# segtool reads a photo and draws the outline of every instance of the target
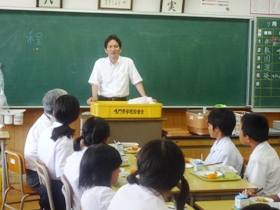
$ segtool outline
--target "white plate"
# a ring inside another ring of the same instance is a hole
[[[120,142],[124,147],[128,148],[134,146],[138,146],[140,145],[136,142]]]
[[[274,200],[270,198],[257,196],[255,197],[250,197],[249,199],[251,203],[265,203],[263,204],[267,203],[271,203],[275,201]],[[265,202],[266,201],[268,202]]]
[[[127,153],[133,153],[131,154],[138,153],[140,150],[140,148],[136,149],[138,150],[134,150],[131,148],[124,148],[124,151]]]
[[[197,171],[196,174],[200,176],[207,177],[209,173],[210,174],[216,173],[217,175],[217,177],[221,177],[223,174],[221,172],[215,171],[216,172],[210,171]]]
[[[194,166],[192,164],[186,163],[185,166],[185,168],[192,168]]]

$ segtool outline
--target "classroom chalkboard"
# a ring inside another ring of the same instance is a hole
[[[198,17],[153,15],[89,13],[63,12],[0,10],[0,61],[5,82],[5,95],[10,106],[41,106],[41,100],[45,92],[54,88],[62,88],[78,98],[81,105],[86,105],[86,99],[91,96],[91,87],[88,82],[94,63],[99,57],[106,57],[103,47],[104,41],[109,34],[117,34],[122,41],[122,55],[132,58],[143,79],[143,83],[148,96],[155,98],[165,106],[212,106],[218,103],[222,103],[228,106],[246,106],[246,93],[249,38],[249,19],[243,19]],[[140,97],[135,87],[131,85],[129,98]]]
[[[262,17],[258,17],[256,23],[256,29],[255,33],[256,41],[255,53],[254,78],[253,88],[254,92],[253,97],[254,95],[253,106],[255,108],[280,108],[280,18],[271,17],[269,18]]]

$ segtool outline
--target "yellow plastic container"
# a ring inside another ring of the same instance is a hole
[[[92,102],[90,107],[90,111],[91,115],[98,116],[104,118],[160,118],[162,113],[162,105],[161,103],[151,104],[130,104],[129,105],[127,101],[99,101],[95,102]]]

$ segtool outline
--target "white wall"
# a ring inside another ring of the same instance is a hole
[[[98,0],[63,0],[63,9],[68,10],[80,10],[93,11],[98,9]],[[147,12],[158,13],[160,10],[160,4],[161,0],[133,0],[133,12]],[[230,13],[225,15],[234,16],[252,16],[250,13],[250,0],[231,0],[231,9]],[[29,9],[36,9],[36,0],[0,0],[0,7],[16,8]],[[184,14],[201,14],[201,0],[185,0],[185,5]],[[212,15],[215,16],[215,14]]]

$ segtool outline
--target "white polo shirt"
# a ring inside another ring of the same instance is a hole
[[[96,186],[86,190],[84,192],[81,199],[81,205],[83,210],[107,210],[110,203],[115,194],[115,193],[111,188],[107,187],[100,186]]]
[[[26,168],[31,170],[36,171],[37,169],[37,167],[35,163],[35,159],[37,158],[38,145],[39,137],[41,133],[52,125],[55,120],[55,119],[52,115],[46,114],[42,114],[33,125],[30,129],[27,135],[26,142],[25,141],[24,155],[26,166]]]
[[[129,80],[134,85],[142,81],[142,79],[136,68],[132,59],[125,57],[119,56],[119,61],[115,64],[111,64],[109,57],[105,58],[101,58],[96,61],[92,72],[88,82],[98,86],[98,94],[107,97],[125,97],[129,95]]]
[[[116,194],[113,198],[109,206],[108,210],[118,210],[116,209],[125,210],[168,210],[168,207],[166,206],[163,198],[159,193],[147,188],[140,185],[134,184],[127,184],[122,187],[118,190]]]
[[[84,153],[87,149],[89,147],[84,146],[82,150],[80,151],[76,151],[72,154],[66,159],[66,164],[64,168],[64,173],[69,181],[73,191],[73,210],[80,210],[80,205],[81,205],[80,201],[83,193],[83,190],[79,188],[79,177],[80,163]]]
[[[270,144],[266,141],[261,143],[255,148],[250,156],[248,164],[246,170],[244,174],[244,179],[251,183],[259,188],[263,188],[263,190],[257,194],[260,196],[265,196],[274,195],[280,192],[280,166],[279,157],[274,148],[272,148]]]
[[[64,137],[58,138],[55,142],[54,140],[50,138],[52,134],[53,129],[62,125],[62,124],[58,122],[54,122],[52,126],[44,131],[43,132],[40,136],[40,138],[38,144],[38,157],[41,161],[45,163],[49,171],[50,180],[51,179],[56,179],[62,176],[66,162],[67,157],[68,157],[74,152],[73,147],[73,138],[67,138],[67,136],[62,136]]]

